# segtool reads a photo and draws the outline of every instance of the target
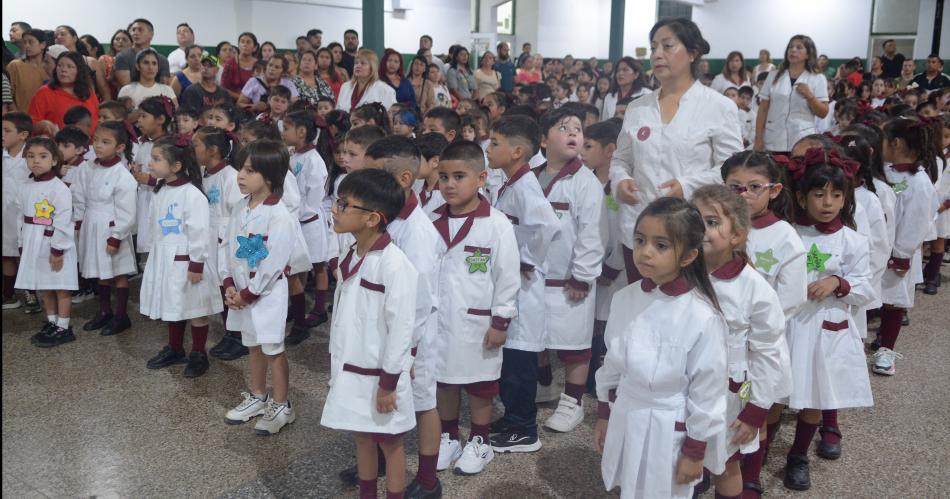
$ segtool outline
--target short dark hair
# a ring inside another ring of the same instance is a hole
[[[29,23],[21,21],[15,21],[11,23],[11,26],[15,25],[16,26],[20,27],[20,29],[24,31],[28,31],[32,29],[32,27]]]
[[[380,127],[375,125],[366,125],[350,129],[346,134],[346,142],[351,142],[361,146],[367,148],[373,143],[385,137],[386,135],[385,131]]]
[[[290,101],[292,96],[290,89],[283,85],[279,84],[271,87],[268,92],[268,98],[273,97],[280,97]]]
[[[944,63],[938,54],[930,54],[929,56],[928,54],[928,59],[937,59],[942,67]]]
[[[308,38],[312,36],[318,35],[322,35],[323,34],[322,30],[318,29],[309,29],[306,35]]]
[[[149,20],[142,18],[137,18],[131,22],[129,26],[136,23],[141,23],[146,25],[149,27],[150,31],[154,32],[154,26]]]
[[[612,120],[605,121],[596,123],[588,127],[585,131],[585,139],[592,140],[604,146],[611,144],[615,144],[623,126]]]
[[[457,112],[449,108],[440,106],[431,109],[426,113],[424,117],[439,120],[446,131],[455,131],[458,135],[461,129],[461,119]]]
[[[281,136],[280,132],[274,124],[270,124],[255,120],[252,120],[242,125],[242,130],[249,133],[254,136],[256,140],[267,139],[265,140],[281,141]],[[239,165],[235,164],[235,168],[239,168]]]
[[[427,34],[425,34],[420,37],[420,40],[424,39],[428,39],[431,42],[433,42],[433,40],[431,36]]]
[[[54,139],[57,144],[70,144],[77,147],[88,148],[90,139],[88,135],[78,128],[71,126],[66,126],[57,133]]]
[[[17,111],[19,112],[11,112],[2,115],[2,121],[8,121],[14,125],[18,133],[28,132],[32,132],[33,128],[33,122],[31,117],[28,113]]]
[[[289,168],[289,153],[286,145],[279,141],[264,139],[260,139],[249,143],[236,153],[234,167],[239,171],[250,158],[251,168],[262,175],[266,181],[271,184],[271,192],[279,196],[283,195],[283,183]]]
[[[351,33],[358,37],[359,35],[357,31],[353,29],[346,29],[348,30],[344,31],[344,36]]]
[[[743,86],[738,89],[738,93],[741,97],[741,95],[753,96],[755,92],[753,88],[747,85]]]
[[[92,116],[91,112],[86,107],[79,105],[70,108],[64,113],[63,120],[65,126],[75,125],[83,121],[88,120],[91,122]]]
[[[440,157],[440,162],[451,161],[462,161],[468,169],[477,172],[485,171],[485,159],[484,152],[480,146],[474,142],[462,140],[451,143],[444,149]]]
[[[437,156],[441,156],[442,152],[449,144],[447,140],[442,134],[431,132],[425,133],[416,138],[415,144],[423,158],[427,161]]]
[[[194,31],[192,27],[186,22],[182,22],[176,26],[176,32],[178,28],[184,27],[188,28],[189,32],[192,32],[190,33],[194,34]]]
[[[533,107],[526,104],[521,105],[513,106],[506,109],[502,116],[511,116],[516,115],[527,116],[533,120],[537,120],[537,113]]]
[[[101,102],[99,106],[99,111],[107,110],[119,115],[122,119],[126,118],[128,114],[128,110],[123,103],[115,100],[106,100],[108,101]]]
[[[361,169],[348,174],[341,182],[337,191],[339,197],[350,197],[358,199],[362,206],[381,215],[381,221],[378,227],[380,232],[384,231],[387,225],[397,217],[405,204],[405,192],[394,176],[384,170],[370,169]]]
[[[882,42],[882,47],[884,47],[889,43],[895,42],[895,40],[893,39],[887,39]]]
[[[570,107],[562,107],[561,108],[553,109],[546,112],[539,118],[539,125],[541,136],[544,137],[549,133],[550,129],[555,127],[562,121],[570,117],[576,117],[583,125],[584,117],[583,113]]]
[[[402,136],[390,135],[373,143],[365,150],[365,156],[374,159],[384,159],[384,169],[393,175],[398,175],[403,171],[410,171],[415,176],[419,173],[421,154],[413,140]]]
[[[510,116],[506,114],[497,120],[491,127],[491,131],[512,140],[520,141],[530,147],[530,155],[536,155],[540,146],[540,130],[536,121],[527,116],[515,114]]]
[[[296,36],[295,42],[297,41],[304,40],[309,42],[309,40],[307,36],[301,35],[297,37]]]

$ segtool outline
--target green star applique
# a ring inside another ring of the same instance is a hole
[[[472,255],[465,258],[465,262],[468,264],[470,273],[481,272],[486,272],[487,274],[488,269],[487,265],[490,259],[490,255],[483,255],[480,250],[475,250]]]
[[[831,253],[822,253],[814,242],[807,253],[807,271],[814,271],[825,272],[825,262],[832,257]]]
[[[612,211],[618,211],[620,206],[619,205],[612,195],[607,194],[609,195],[605,195],[605,203],[607,208]]]
[[[901,193],[908,188],[908,183],[906,179],[898,183],[893,185],[892,188],[896,195]]]
[[[774,257],[773,250],[771,248],[764,252],[755,252],[755,267],[759,268],[766,272],[770,272],[772,267],[781,262]]]

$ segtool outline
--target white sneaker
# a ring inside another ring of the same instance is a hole
[[[241,424],[248,421],[256,416],[264,414],[270,401],[269,395],[265,395],[265,399],[260,399],[248,392],[242,392],[243,401],[237,406],[226,413],[226,423],[231,424]]]
[[[552,382],[552,384],[547,386],[541,385],[540,382],[537,386],[537,390],[535,402],[538,403],[544,403],[558,400],[561,393],[561,389],[557,383]]]
[[[557,407],[554,413],[545,421],[544,426],[552,430],[559,432],[570,432],[579,424],[583,421],[584,415],[583,402],[575,400],[574,398],[562,393]]]
[[[282,427],[295,421],[295,413],[289,401],[283,404],[279,404],[270,399],[262,418],[260,418],[254,428],[255,432],[261,435],[272,435],[278,433]]]
[[[479,473],[494,459],[494,452],[490,444],[484,441],[481,436],[476,436],[466,444],[461,455],[456,462],[454,470],[456,474],[463,475],[474,475]]]
[[[17,298],[14,297],[7,301],[3,301],[2,306],[2,310],[16,309],[22,306],[22,302]]]
[[[437,471],[442,471],[449,468],[462,454],[462,449],[458,440],[451,439],[448,433],[442,433],[441,436],[440,446],[437,465]]]
[[[874,353],[874,365],[872,369],[874,373],[888,376],[892,376],[896,374],[896,358],[902,358],[902,355],[892,350],[885,347],[881,347]]]

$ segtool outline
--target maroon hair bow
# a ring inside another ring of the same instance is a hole
[[[126,120],[122,121],[124,127],[128,134],[131,141],[138,141],[138,136],[133,126]]]
[[[839,135],[836,135],[831,132],[825,132],[824,135],[826,136],[835,143],[837,144],[841,144],[843,140],[843,137]]]
[[[179,134],[176,138],[174,145],[181,148],[185,148],[190,147],[191,143],[188,138],[185,134]]]
[[[797,158],[793,158],[783,155],[775,155],[773,157],[774,161],[786,169],[793,180],[799,180],[804,174],[806,170],[805,164]]]
[[[860,168],[860,164],[856,161],[842,158],[836,156],[829,159],[828,163],[841,169],[847,178],[854,179]]]
[[[328,147],[329,147],[331,156],[335,154],[336,146],[335,139],[329,128],[329,125],[323,116],[321,116],[318,114],[314,113],[314,124],[317,129],[320,130],[320,133],[325,133],[328,137]]]
[[[864,100],[857,101],[857,114],[860,116],[868,113],[873,109],[868,101]]]
[[[165,112],[167,116],[172,117],[174,116],[174,109],[172,101],[165,95],[161,96],[161,101],[164,107]]]

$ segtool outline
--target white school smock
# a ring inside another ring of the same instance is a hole
[[[738,112],[741,128],[742,138],[745,144],[747,143],[749,148],[754,143],[755,137],[755,125],[756,115],[752,110],[747,111],[739,108]]]
[[[945,211],[937,216],[936,226],[937,232],[937,237],[944,238],[950,238],[950,159],[948,159],[946,166],[941,173],[936,185],[939,205],[946,207]]]
[[[356,255],[354,245],[340,264],[342,279],[338,282],[334,299],[335,308],[331,325],[329,352],[331,356],[330,388],[321,417],[321,425],[335,429],[368,433],[399,434],[410,430],[416,425],[410,376],[412,357],[410,353],[413,335],[416,288],[418,275],[407,257],[384,232],[362,258]],[[377,413],[376,402],[379,387],[395,391],[397,408],[389,413]]]
[[[150,318],[170,322],[205,317],[222,311],[223,305],[218,288],[217,269],[212,266],[209,255],[218,250],[217,235],[210,225],[210,211],[208,198],[184,177],[173,182],[164,184],[151,200],[147,225],[140,225],[140,231],[151,231],[152,248],[148,255],[140,292],[140,312]],[[193,285],[186,275],[190,272],[202,274],[202,279]]]
[[[764,133],[765,150],[786,152],[790,150],[799,139],[816,132],[816,116],[808,106],[807,100],[794,88],[787,70],[776,80],[777,70],[772,70],[769,74],[759,94],[760,100],[769,102],[769,106]],[[795,81],[795,85],[803,84],[808,86],[816,98],[821,102],[828,102],[827,81],[823,74],[804,71]]]
[[[868,336],[868,330],[866,310],[876,309],[882,306],[882,279],[891,251],[885,216],[879,198],[862,185],[854,189],[854,195],[856,204],[855,216],[856,230],[867,239],[869,246],[869,265],[871,272],[871,282],[874,289],[874,298],[871,303],[864,307],[853,311],[856,326],[863,340]]]
[[[132,246],[132,232],[135,225],[137,208],[136,194],[138,185],[121,155],[104,162],[97,159],[80,167],[79,178],[70,187],[73,194],[73,220],[80,222],[79,237],[80,273],[86,278],[110,279],[118,275],[131,275],[137,273],[136,257]],[[118,246],[118,252],[110,256],[106,251],[106,245]]]
[[[207,196],[210,210],[210,225],[216,247],[209,251],[209,257],[208,264],[218,268],[218,262],[227,258],[223,251],[222,243],[225,238],[230,217],[233,209],[244,196],[240,191],[237,181],[237,170],[224,161],[214,166],[206,168],[203,175],[202,184],[204,191]],[[215,272],[218,287],[224,284],[218,272]]]
[[[780,219],[769,210],[761,215],[752,219],[746,247],[753,266],[766,280],[777,293],[786,317],[790,318],[807,300],[807,287],[806,250],[800,236],[790,224]]]
[[[785,317],[778,296],[765,279],[752,267],[748,265],[745,255],[736,255],[733,260],[711,273],[710,279],[729,329],[726,340],[727,356],[727,368],[730,384],[727,400],[726,427],[738,419],[757,428],[765,424],[769,409],[785,395],[777,393],[776,388],[786,387],[791,381],[791,370],[787,343],[785,339]],[[724,467],[728,459],[737,452],[748,454],[759,449],[759,437],[742,446],[732,443],[735,432],[728,429],[708,441],[705,460],[716,467]],[[741,388],[744,382],[750,383],[747,399],[742,399]]]
[[[278,196],[271,195],[256,207],[249,208],[250,195],[244,198],[233,209],[224,243],[226,259],[219,262],[219,269],[225,288],[234,287],[248,305],[239,310],[230,309],[227,318],[226,329],[254,337],[254,342],[261,344],[277,344],[283,342],[288,299],[288,286],[285,274],[289,264],[293,245],[297,243],[296,221]]]
[[[895,216],[896,231],[890,259],[882,279],[883,303],[908,309],[914,307],[915,287],[917,283],[923,282],[921,245],[925,241],[938,206],[936,189],[927,174],[917,166],[903,165],[889,165],[884,168],[887,179],[896,195]],[[893,269],[903,269],[908,270],[903,277],[897,275]]]
[[[545,312],[542,317],[545,325],[547,348],[557,350],[585,350],[590,348],[596,309],[596,279],[601,273],[604,254],[600,220],[603,201],[603,189],[597,177],[576,157],[560,169],[543,191],[558,219],[559,232],[552,240],[544,262],[545,276]],[[568,299],[567,291],[569,287],[589,290],[588,296],[575,303]],[[534,169],[535,175],[540,176],[547,164]]]
[[[547,341],[543,318],[546,314],[545,295],[545,276],[544,263],[552,240],[558,232],[560,223],[550,203],[545,196],[536,177],[527,164],[521,166],[499,189],[495,207],[506,216],[512,225],[519,251],[521,276],[517,302],[518,314],[510,323],[505,348],[540,352],[546,348]]]
[[[136,242],[135,249],[137,253],[150,253],[152,240],[152,232],[150,222],[150,203],[154,196],[154,188],[157,183],[157,179],[150,176],[149,182],[145,184],[137,184],[136,203],[136,222],[135,226]],[[139,146],[133,157],[132,163],[137,164],[142,173],[150,174],[150,168],[151,154],[154,144],[152,140],[143,135],[139,140]]]
[[[884,212],[887,228],[888,240],[891,247],[893,246],[896,235],[896,221],[895,212],[897,200],[896,194],[889,184],[883,180],[874,177],[873,182],[875,192],[881,204],[882,209]]]
[[[353,80],[349,80],[341,85],[339,94],[337,100],[337,109],[350,113],[357,108],[368,103],[379,102],[387,111],[396,101],[396,96],[395,91],[392,87],[380,80],[376,80],[365,89],[363,94],[355,106],[351,105],[355,84]]]
[[[293,224],[296,240],[291,251],[289,275],[295,275],[312,270],[312,266],[308,248],[299,220],[302,198],[298,184],[294,175],[288,168],[284,181],[281,199],[288,211],[295,218],[295,223]]]
[[[322,263],[328,261],[328,241],[329,233],[325,222],[324,201],[326,190],[327,169],[324,161],[311,143],[290,155],[290,172],[294,174],[300,191],[300,207],[298,215],[303,235],[306,242],[311,263]]]
[[[441,359],[439,355],[442,336],[438,329],[438,277],[439,263],[442,256],[438,249],[442,247],[439,233],[421,207],[415,193],[410,192],[405,204],[398,216],[387,226],[387,230],[396,246],[400,248],[416,270],[418,276],[412,344],[414,351],[414,376],[412,383],[413,400],[416,411],[427,411],[436,407],[436,373],[441,370]]]
[[[734,88],[737,90],[743,86],[747,86],[751,88],[754,88],[753,84],[743,76],[743,80],[739,85],[729,80],[721,73],[715,76],[710,84],[711,89],[721,94],[726,90],[730,88]]]
[[[812,283],[826,277],[837,276],[841,284],[837,290],[821,301],[808,300],[788,322],[787,336],[792,363],[792,390],[788,405],[795,409],[839,409],[855,407],[869,407],[873,404],[864,345],[854,322],[853,312],[871,302],[874,297],[874,289],[870,282],[869,247],[865,237],[841,224],[837,219],[827,224],[799,225],[795,226],[808,250],[808,282]]]
[[[726,344],[727,326],[721,314],[682,277],[658,287],[649,278],[630,285],[615,293],[605,333],[606,353],[603,366],[595,373],[600,411],[613,399],[601,465],[602,476],[607,490],[620,486],[622,498],[647,497],[691,498],[696,481],[686,484],[675,484],[676,463],[684,444],[707,441],[725,430],[727,381]],[[709,471],[718,475],[724,469],[713,467]]]
[[[72,217],[72,197],[68,187],[51,171],[39,177],[33,177],[25,183],[20,184],[17,204],[21,209],[14,214],[19,220],[18,240],[15,244],[22,248],[14,288],[28,290],[78,290],[77,259]],[[50,257],[55,254],[61,255],[63,259],[62,269],[54,272],[50,265]]]
[[[435,212],[446,203],[440,189],[437,181],[429,190],[427,182],[422,182],[417,192],[420,205],[423,211],[432,222],[439,217]]]
[[[452,384],[467,384],[500,379],[503,348],[487,349],[483,342],[490,327],[505,330],[517,312],[516,299],[520,282],[518,247],[512,226],[503,213],[491,207],[485,197],[480,197],[480,205],[470,213],[456,216],[450,214],[448,204],[440,210],[440,218],[433,222],[441,237],[440,251],[444,253],[440,262],[439,275],[439,307],[438,311],[439,331],[445,336],[440,355],[444,366],[437,376],[437,382]]]
[[[696,188],[706,184],[722,183],[720,170],[722,162],[743,148],[736,103],[696,81],[681,98],[678,111],[668,125],[662,123],[658,101],[661,91],[654,92],[631,103],[627,110],[610,168],[610,180],[616,199],[619,182],[632,178],[640,188],[637,193],[640,203],[635,205],[621,204],[622,245],[632,249],[635,222],[639,214],[649,203],[665,194],[657,186],[674,178],[682,184],[684,198],[689,199]]]
[[[17,203],[19,199],[18,192],[21,186],[29,180],[30,172],[26,165],[25,156],[25,145],[17,156],[11,156],[7,150],[3,148],[2,171],[2,257],[18,257],[19,253],[17,245],[18,229],[18,222],[17,218],[20,213]]]
[[[616,113],[616,107],[619,100],[617,93],[609,93],[604,97],[600,113],[600,118],[602,122],[613,117]],[[653,93],[653,90],[644,87],[631,95],[632,100],[627,109],[628,112],[633,101],[635,101],[645,96]]]
[[[603,186],[604,198],[601,216],[601,236],[605,253],[600,276],[611,282],[606,285],[598,281],[595,302],[595,320],[605,322],[608,318],[613,295],[628,284],[620,239],[620,232],[619,205],[611,194],[610,182],[608,180]]]

